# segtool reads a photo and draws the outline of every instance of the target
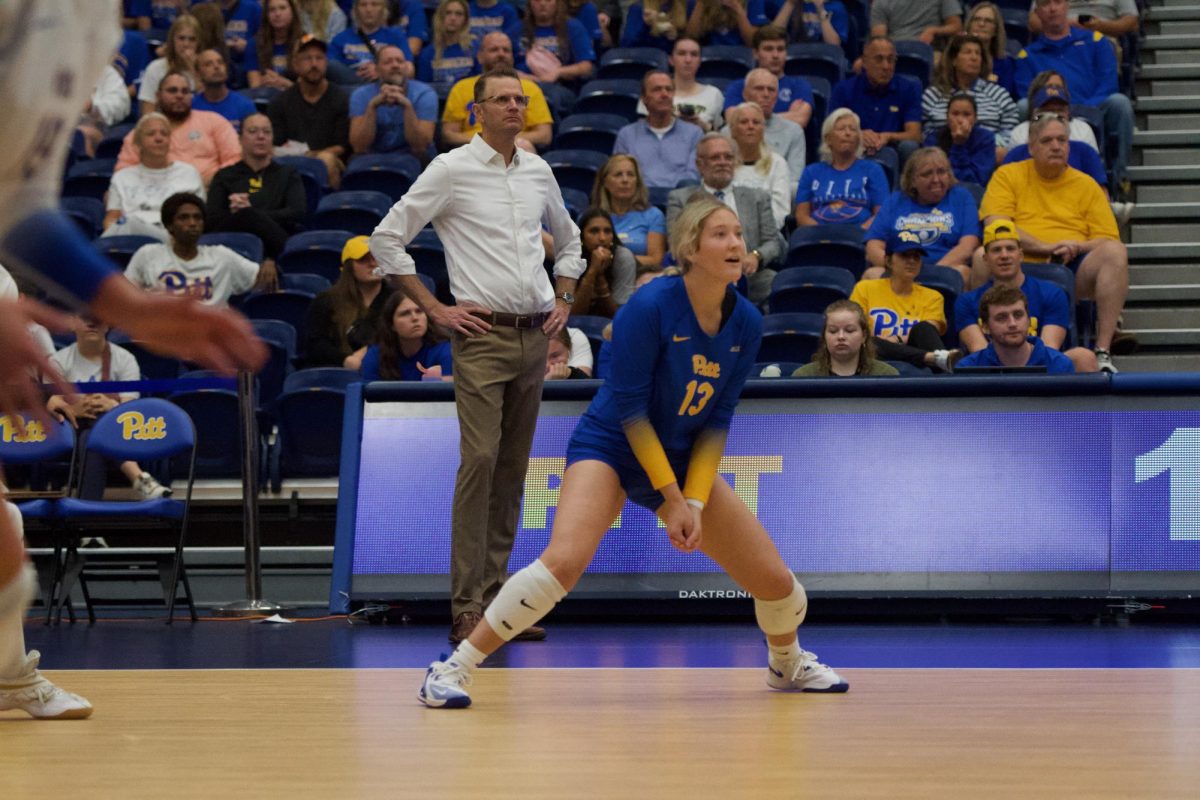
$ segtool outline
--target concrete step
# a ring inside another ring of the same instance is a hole
[[[1158,97],[1183,96],[1191,96],[1195,94],[1197,84],[1194,75],[1176,80],[1151,80],[1147,91],[1145,86],[1139,87],[1139,97],[1151,96]]]
[[[1139,130],[1134,133],[1133,144],[1135,148],[1144,147],[1194,147],[1200,140],[1200,128],[1194,129],[1168,130]]]
[[[1135,183],[1146,182],[1187,183],[1194,184],[1200,183],[1200,166],[1179,166],[1175,167],[1159,166],[1135,166],[1128,169],[1128,179]]]
[[[1187,243],[1195,247],[1197,253],[1200,254],[1200,221],[1194,221],[1187,222],[1161,223],[1135,223],[1130,226],[1130,242],[1134,244],[1158,244]]]
[[[1133,263],[1130,267],[1130,278],[1131,284],[1144,286],[1155,285],[1200,285],[1200,262],[1191,264],[1183,263]]]
[[[1200,20],[1188,19],[1179,19],[1155,23],[1147,23],[1144,28],[1148,35],[1193,34],[1200,32]]]
[[[1186,329],[1132,329],[1126,325],[1125,330],[1135,335],[1141,348],[1148,349],[1158,347],[1187,348],[1200,350],[1200,330]]]
[[[1143,20],[1157,22],[1177,20],[1191,20],[1200,19],[1200,4],[1189,3],[1182,5],[1174,5],[1158,6],[1147,9],[1143,16]]]
[[[1123,312],[1123,330],[1195,330],[1200,336],[1200,306],[1174,307],[1126,307]]]
[[[1193,185],[1135,184],[1134,189],[1137,203],[1186,203],[1200,202],[1200,186]]]
[[[1184,353],[1138,353],[1131,356],[1120,356],[1113,359],[1115,366],[1122,372],[1183,372],[1200,371],[1200,354]]]
[[[1138,112],[1146,113],[1161,112],[1186,112],[1193,111],[1200,107],[1200,95],[1195,94],[1195,87],[1193,93],[1185,95],[1176,95],[1160,97],[1140,97],[1134,104]]]
[[[1192,62],[1190,63],[1164,64],[1144,64],[1138,68],[1137,75],[1139,79],[1147,81],[1156,80],[1185,80],[1200,77],[1200,62]]]
[[[1143,220],[1182,219],[1200,219],[1200,201],[1191,203],[1139,203],[1133,210],[1132,219],[1136,221]]]
[[[1192,149],[1178,148],[1162,149],[1146,148],[1140,150],[1141,165],[1146,166],[1180,167],[1185,166],[1200,166],[1200,149]],[[1194,142],[1200,145],[1200,138]]]
[[[1162,64],[1175,64],[1192,63],[1200,61],[1200,50],[1159,50],[1154,52],[1147,52],[1143,51],[1143,63]]]
[[[1145,113],[1146,123],[1143,127],[1139,125],[1140,131],[1161,132],[1172,132],[1200,130],[1200,113],[1183,113],[1179,114],[1161,113]]]
[[[1176,50],[1191,50],[1199,52],[1197,48],[1198,44],[1196,37],[1183,33],[1176,34],[1175,33],[1145,36],[1142,46],[1143,51]]]
[[[1164,284],[1153,284],[1149,285],[1130,285],[1127,304],[1148,304],[1181,301],[1200,302],[1200,284],[1184,284],[1180,285]]]
[[[1139,264],[1151,262],[1192,263],[1200,263],[1200,246],[1194,243],[1178,243],[1174,244],[1127,244],[1127,249],[1130,262]]]

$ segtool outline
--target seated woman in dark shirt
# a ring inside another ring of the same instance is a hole
[[[382,278],[375,274],[376,263],[368,248],[369,236],[356,236],[347,241],[342,252],[342,266],[338,280],[333,286],[317,295],[310,305],[305,330],[304,352],[307,367],[339,367],[358,370],[368,346],[375,338],[377,324],[387,292],[383,290]]]

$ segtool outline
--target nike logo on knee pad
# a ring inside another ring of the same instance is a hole
[[[526,599],[522,598],[520,601],[521,605],[531,610],[537,611],[536,608],[527,603]]]

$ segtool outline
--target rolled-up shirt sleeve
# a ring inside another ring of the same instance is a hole
[[[377,272],[382,275],[410,275],[416,272],[415,262],[404,247],[436,216],[453,202],[454,189],[448,169],[436,159],[422,173],[407,192],[390,210],[371,235],[369,248],[377,263]],[[578,233],[576,233],[576,255],[579,255]]]
[[[586,265],[582,258],[580,231],[565,207],[560,188],[555,180],[551,179],[548,183],[546,198],[545,218],[555,243],[555,252],[554,275],[577,279],[583,275]]]

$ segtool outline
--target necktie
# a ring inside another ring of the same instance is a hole
[[[725,197],[725,193],[722,189],[714,193],[715,198],[720,202],[724,203]]]

